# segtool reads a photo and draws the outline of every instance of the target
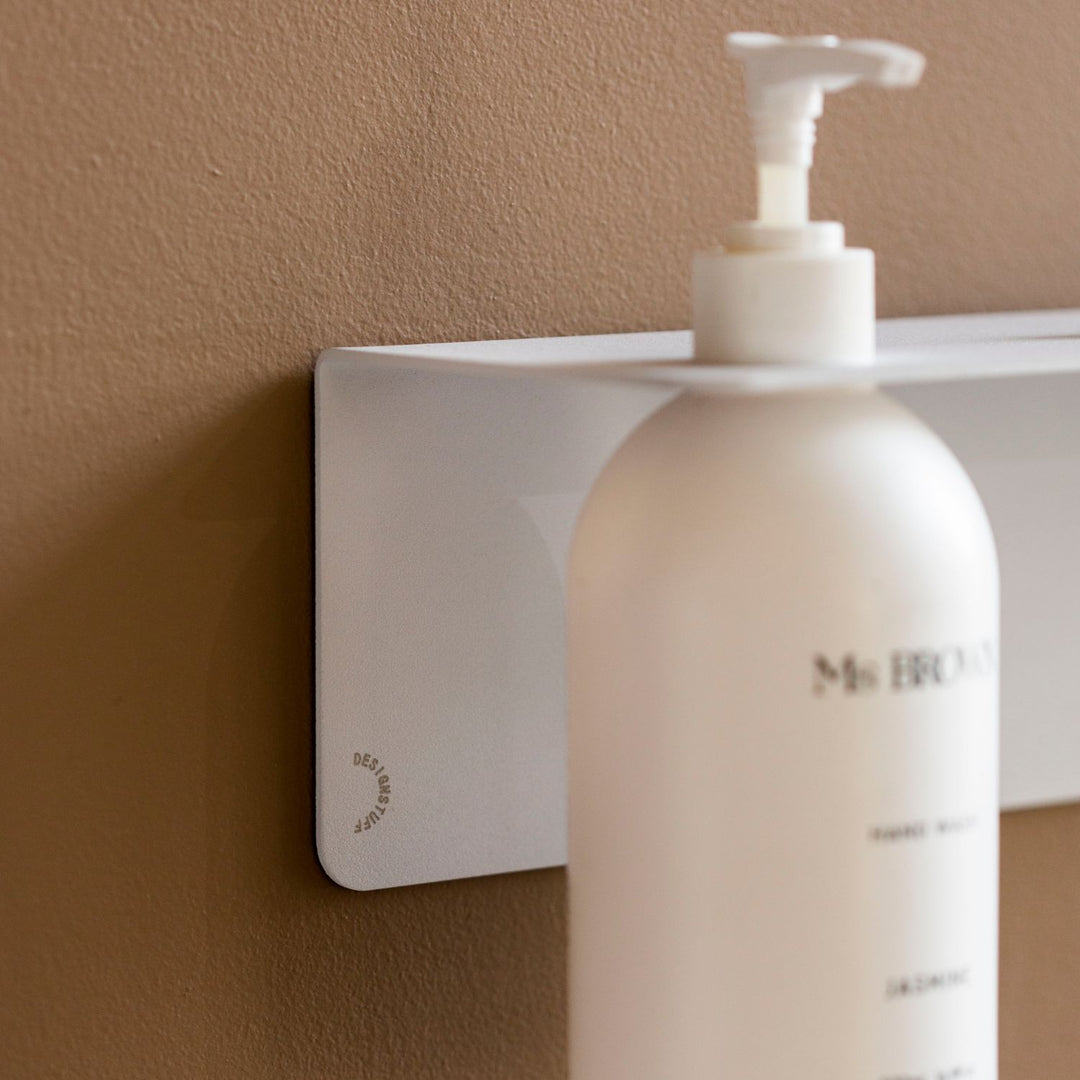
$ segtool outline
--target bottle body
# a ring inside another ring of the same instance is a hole
[[[601,474],[579,521],[569,572],[570,799],[570,1080],[696,1080],[708,1076],[756,1080],[993,1080],[996,1070],[998,583],[992,536],[976,492],[951,454],[920,422],[875,390],[742,397],[682,396],[644,423]]]

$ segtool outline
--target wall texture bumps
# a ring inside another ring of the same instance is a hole
[[[330,345],[671,328],[688,323],[688,254],[718,240],[723,222],[751,211],[752,183],[735,69],[720,61],[722,33],[747,28],[892,37],[929,54],[925,84],[915,93],[838,98],[821,128],[814,209],[879,251],[880,310],[887,315],[1080,304],[1080,216],[1072,212],[1080,158],[1080,95],[1074,75],[1080,8],[1069,0],[1032,5],[992,0],[844,3],[833,0],[648,0],[633,4],[507,0],[200,0],[6,0],[2,40],[0,334],[0,642],[0,795],[4,819],[0,897],[0,1072],[9,1077],[556,1080],[564,1067],[564,878],[559,870],[361,896],[334,887],[319,872],[311,841],[310,374],[316,351]],[[1005,1079],[1071,1080],[1080,1068],[1080,806],[1007,816],[1003,832],[1003,1058]]]

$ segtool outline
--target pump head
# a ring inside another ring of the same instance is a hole
[[[748,111],[752,120],[758,167],[759,224],[786,227],[805,225],[808,221],[808,171],[812,163],[816,120],[823,112],[823,96],[863,82],[886,87],[914,86],[919,80],[926,60],[915,50],[889,42],[869,40],[842,41],[834,36],[788,38],[762,33],[734,33],[727,36],[727,54],[744,62]]]

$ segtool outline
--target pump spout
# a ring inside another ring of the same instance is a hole
[[[817,119],[822,114],[824,95],[861,83],[890,87],[914,86],[919,80],[926,60],[914,49],[888,42],[868,40],[843,41],[833,36],[787,38],[761,33],[734,33],[727,37],[727,54],[744,62],[748,111],[752,120],[759,176],[759,222],[770,225],[795,226],[808,222],[808,171],[812,163]]]

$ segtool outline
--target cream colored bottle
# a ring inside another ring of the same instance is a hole
[[[601,475],[577,525],[569,578],[570,800],[570,1080],[992,1080],[996,1075],[998,584],[993,539],[977,493],[951,453],[924,425],[874,388],[871,369],[858,389],[729,396],[684,393],[632,434]],[[840,226],[820,226],[762,222],[734,230],[746,247],[701,255],[694,269],[699,362],[866,363],[872,356],[873,294],[871,253],[829,248]],[[752,68],[762,52],[782,79],[785,62],[834,74],[852,48],[830,39],[793,42],[754,36],[731,46]],[[802,334],[797,296],[810,292],[842,314]],[[769,292],[769,282],[802,279],[807,288]],[[752,312],[731,297],[758,296]],[[818,237],[791,243],[800,226]],[[868,273],[869,291],[850,286]]]

